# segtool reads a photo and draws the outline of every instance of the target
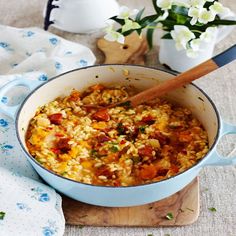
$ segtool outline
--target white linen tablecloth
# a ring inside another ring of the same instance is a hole
[[[8,117],[0,109],[0,236],[14,236],[18,235],[37,236],[60,236],[64,234],[65,222],[61,204],[61,197],[50,187],[42,183],[38,176],[26,159],[16,139],[14,118]],[[89,48],[79,44],[71,42],[38,28],[17,28],[0,25],[0,87],[11,80],[22,79],[37,80],[43,82],[49,80],[51,77],[70,70],[94,64],[96,58]],[[6,104],[19,100],[22,96],[21,91],[17,90],[11,90],[7,94],[0,98],[0,102]]]

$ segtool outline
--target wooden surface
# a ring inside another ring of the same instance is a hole
[[[147,51],[147,43],[146,39],[140,36],[136,33],[132,33],[132,34],[126,37],[125,40],[124,44],[121,44],[117,42],[114,42],[108,41],[103,38],[101,38],[97,41],[97,45],[100,50],[104,53],[105,57],[104,64],[139,64],[144,65],[144,58]]]
[[[67,224],[74,225],[104,226],[143,226],[147,227],[170,226],[179,226],[191,224],[197,220],[199,213],[199,181],[197,177],[196,179],[183,189],[177,193],[163,200],[141,206],[120,208],[102,207],[90,205],[73,200],[63,196],[63,210]],[[166,216],[170,211],[174,217],[172,220],[168,220]]]

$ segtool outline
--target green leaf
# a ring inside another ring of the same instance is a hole
[[[123,36],[127,36],[131,34],[132,32],[137,31],[135,29],[131,29],[131,30],[126,31],[122,33]]]
[[[172,5],[172,6],[171,10],[177,14],[184,16],[188,16],[188,8],[181,6]]]
[[[173,213],[169,212],[168,214],[167,212],[166,218],[169,220],[173,220],[174,216],[173,217]]]
[[[217,211],[216,208],[212,207],[211,208],[207,208],[212,212],[216,212]]]
[[[185,16],[178,14],[176,14],[176,18],[177,24],[183,24],[184,25],[189,19]]]
[[[136,31],[138,34],[139,36],[142,32],[142,29],[136,29]]]
[[[109,19],[113,20],[121,25],[124,25],[125,23],[124,19],[120,19],[116,17],[118,16],[114,16]]]
[[[213,21],[208,23],[208,27],[211,26],[226,25],[236,25],[236,21],[228,20],[215,20]]]
[[[209,8],[210,6],[214,4],[214,2],[207,2],[204,4],[204,8],[210,9]],[[218,0],[214,0],[216,1]]]
[[[147,29],[146,36],[148,44],[150,49],[153,47],[153,35],[155,28],[157,24],[157,22],[152,23],[154,24],[150,24],[150,28]]]
[[[179,25],[177,24],[185,25],[185,23],[190,21],[190,18],[188,17],[174,12],[170,12],[169,16],[175,23],[173,24],[177,25],[175,24]]]
[[[156,3],[156,0],[152,0],[153,6],[156,12],[160,15],[164,14],[163,13],[163,10],[162,12],[161,8],[158,7]]]
[[[175,24],[176,26],[176,21],[174,20],[166,20],[168,19],[165,20],[160,22],[164,25],[162,26],[166,26],[173,29],[174,27]]]
[[[6,214],[6,213],[1,211],[0,214],[0,220],[3,220]]]
[[[142,10],[140,10],[136,16],[135,20],[136,22],[140,21],[142,15],[145,9],[144,7]]]
[[[162,39],[172,39],[172,37],[170,33],[168,33],[164,35],[163,34]]]
[[[156,15],[152,15],[144,17],[142,20],[141,19],[139,23],[142,27],[142,28],[146,27],[148,25],[153,23],[159,16],[160,15],[154,14]]]

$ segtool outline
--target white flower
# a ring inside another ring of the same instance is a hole
[[[120,33],[115,31],[112,24],[108,24],[110,25],[105,29],[106,35],[104,37],[106,40],[111,41],[116,41],[122,44],[124,44],[125,40],[125,37]]]
[[[221,16],[222,17],[223,17],[229,14],[230,13],[230,9],[226,7],[224,7],[221,3],[217,2],[213,2],[215,3],[209,7],[210,11],[214,13],[215,14],[217,14]]]
[[[175,25],[173,30],[170,32],[172,37],[175,41],[175,45],[177,50],[185,49],[187,48],[187,44],[190,40],[195,38],[195,36],[188,28],[188,27],[181,25]]]
[[[174,0],[157,0],[156,3],[157,6],[163,10],[166,10],[171,9],[171,8],[173,1]]]
[[[173,4],[179,6],[183,6],[187,8],[189,8],[191,5],[191,0],[174,0]]]
[[[190,22],[191,25],[195,25],[197,22],[201,11],[202,10],[195,7],[191,7],[188,12],[188,16],[192,17],[192,18]]]
[[[209,22],[213,21],[215,19],[215,15],[216,15],[214,12],[210,11],[206,10],[208,9],[202,8],[200,12],[198,20],[200,23],[207,24]]]
[[[208,27],[205,32],[204,32],[200,35],[200,39],[203,41],[207,42],[211,42],[214,38],[216,34],[217,28],[215,27]]]
[[[198,52],[193,50],[193,49],[190,48],[186,50],[186,53],[188,57],[192,58],[196,58],[198,56]]]
[[[202,8],[206,1],[207,0],[191,0],[191,6],[194,7],[198,8]]]
[[[200,50],[200,48],[202,41],[198,38],[199,39],[194,39],[190,41],[190,46],[193,51],[196,52]]]
[[[140,10],[135,9],[131,10],[126,6],[121,6],[119,12],[119,16],[118,14],[117,18],[122,19],[128,19],[129,17],[136,16],[139,11]]]
[[[138,29],[142,27],[136,22],[129,19],[125,19],[125,23],[122,27],[122,33],[128,31],[132,29]]]

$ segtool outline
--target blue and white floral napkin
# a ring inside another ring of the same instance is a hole
[[[0,236],[18,236],[22,235],[33,236],[60,236],[64,234],[65,222],[61,206],[61,197],[50,187],[42,183],[38,176],[26,159],[17,141],[15,133],[14,120],[0,112]],[[79,44],[70,42],[66,40],[37,28],[25,28],[21,29],[0,25],[0,87],[7,82],[19,78],[25,78],[31,80],[47,81],[51,77],[69,70],[94,64],[96,59],[91,50],[84,46]],[[4,95],[0,102],[6,103],[11,99]],[[18,94],[12,95],[18,98]]]

